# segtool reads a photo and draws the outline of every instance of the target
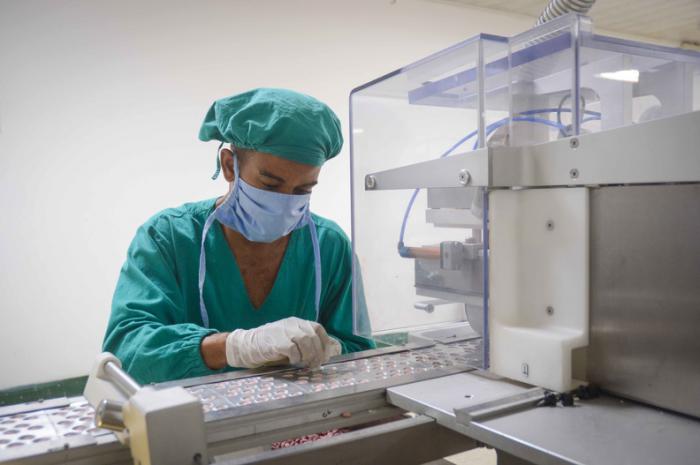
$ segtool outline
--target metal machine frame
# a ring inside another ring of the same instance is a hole
[[[677,410],[684,408],[627,390],[624,383],[612,390],[622,397],[605,394],[598,398],[576,401],[574,407],[539,407],[544,390],[492,375],[475,367],[478,363],[454,350],[456,346],[439,344],[382,349],[335,358],[328,367],[358,360],[386,371],[373,381],[252,405],[230,407],[206,413],[204,424],[208,454],[224,464],[330,463],[420,463],[483,444],[498,449],[499,465],[621,464],[695,464],[700,453],[700,420],[627,399],[633,397]],[[655,188],[662,182],[671,188],[700,184],[700,157],[696,156],[700,140],[700,111],[648,123],[522,148],[488,148],[469,154],[369,175],[373,190],[412,187],[446,187],[462,185],[468,171],[468,185],[495,188],[507,186],[584,186],[601,190],[633,184]],[[0,462],[22,464],[79,463],[131,463],[130,452],[108,432],[94,436],[63,437],[43,445],[0,449]],[[266,370],[238,372],[155,385],[155,394],[174,387],[213,386],[221,382],[265,376],[293,375],[295,370]],[[308,433],[381,421],[385,422],[312,443],[276,450],[259,449],[270,442]],[[31,412],[51,412],[71,403],[67,400],[0,409],[0,424]],[[414,360],[409,371],[388,373],[386,362],[402,353],[435,364],[420,371]],[[688,370],[697,375],[699,358],[690,354]],[[660,381],[659,389],[668,389],[670,379]],[[686,413],[697,412],[697,405],[686,405]],[[478,347],[463,345],[474,353]]]
[[[593,186],[616,184],[634,184],[696,182],[700,181],[700,158],[696,155],[700,142],[700,112],[694,112],[606,131],[565,138],[537,145],[518,147],[489,147],[466,153],[366,175],[365,186],[367,190],[426,188],[438,188],[476,186],[494,188],[526,187]]]

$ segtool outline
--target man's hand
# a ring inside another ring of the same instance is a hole
[[[228,334],[225,344],[226,361],[231,367],[254,368],[271,363],[282,363],[301,364],[312,367],[317,367],[326,362],[330,357],[341,354],[341,345],[326,333],[325,329],[320,324],[294,317],[290,317],[249,330],[238,329]]]

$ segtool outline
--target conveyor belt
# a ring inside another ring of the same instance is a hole
[[[262,409],[270,402],[270,409],[293,400],[302,402],[307,398],[316,398],[322,393],[332,398],[334,392],[342,396],[350,389],[355,392],[380,386],[389,386],[480,366],[481,362],[481,339],[475,339],[446,345],[440,344],[424,348],[352,359],[326,365],[317,370],[301,369],[290,369],[261,374],[250,372],[232,372],[224,379],[219,375],[197,379],[198,384],[185,388],[201,399],[207,420]],[[41,402],[0,408],[0,462],[25,456],[33,456],[58,449],[116,441],[112,432],[94,427],[94,411],[83,397],[49,401],[51,408],[42,407]]]
[[[262,376],[256,376],[189,387],[189,391],[201,399],[206,413],[249,405],[257,404],[352,386],[357,386],[384,380],[425,373],[458,365],[477,367],[481,364],[481,340],[472,340],[445,345],[439,345],[422,349],[401,352],[326,365],[317,370],[301,369],[289,370]]]

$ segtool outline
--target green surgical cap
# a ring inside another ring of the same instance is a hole
[[[325,161],[334,157],[340,152],[343,144],[340,121],[333,111],[327,105],[312,97],[286,89],[260,88],[240,94],[216,100],[207,113],[199,133],[199,139],[203,141],[215,140],[231,143],[237,147],[268,153],[296,162],[320,167]]]

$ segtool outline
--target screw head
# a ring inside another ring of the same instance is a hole
[[[575,137],[573,138],[571,138],[569,142],[570,148],[575,149],[580,145],[579,139]]]
[[[459,171],[458,177],[459,183],[464,186],[468,185],[469,184],[471,180],[471,176],[469,172],[467,170],[463,169]]]
[[[365,178],[365,185],[366,189],[373,190],[376,186],[376,179],[375,177],[371,175],[367,175]]]
[[[576,179],[579,177],[579,173],[578,169],[574,168],[572,168],[569,173],[569,174],[572,179]]]
[[[546,309],[546,313],[551,316],[554,312],[554,308],[551,306],[547,306]]]
[[[552,231],[554,228],[554,224],[553,220],[547,220],[546,224],[546,228],[548,231]]]

